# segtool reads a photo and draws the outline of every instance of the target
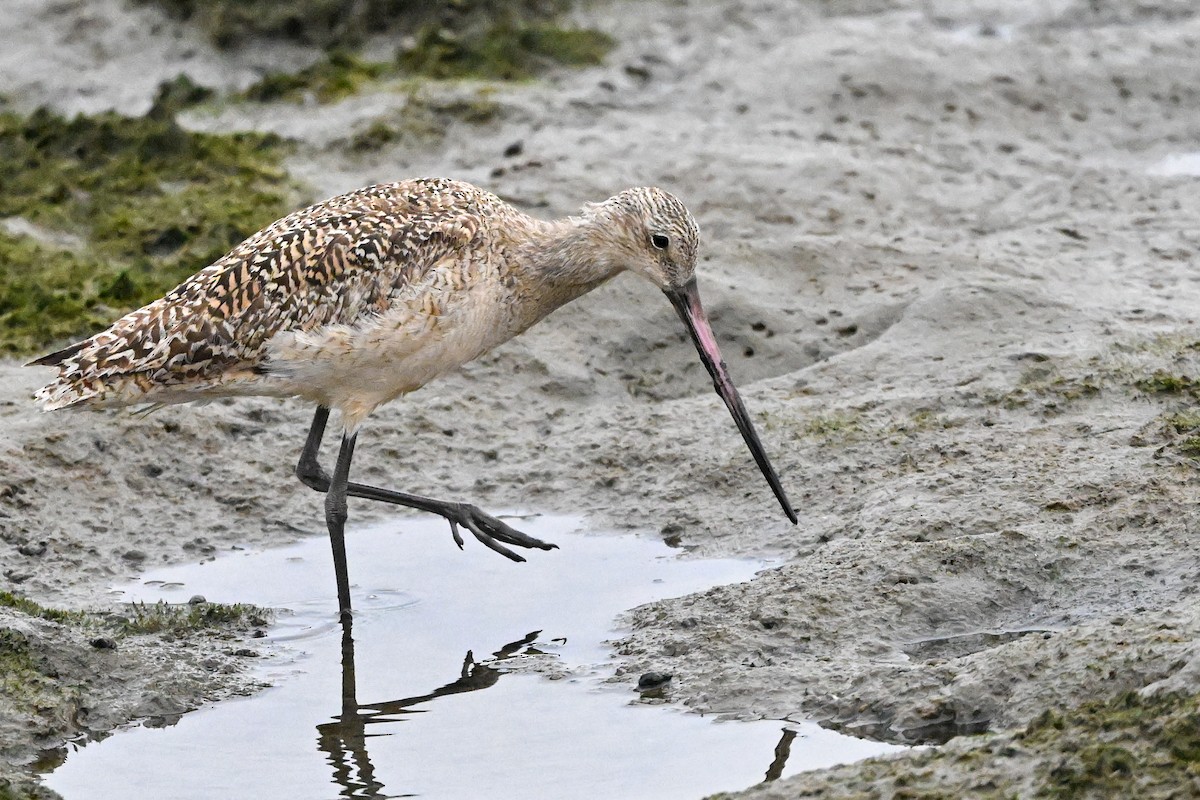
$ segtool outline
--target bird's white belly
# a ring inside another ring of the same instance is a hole
[[[375,407],[417,389],[442,374],[466,363],[511,337],[494,298],[483,299],[482,293],[466,292],[443,306],[427,297],[396,304],[385,313],[355,326],[331,325],[310,332],[281,334],[271,341],[271,371],[287,385],[289,392],[341,411],[347,430],[354,430]]]

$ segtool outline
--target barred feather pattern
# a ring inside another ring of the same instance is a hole
[[[231,252],[152,303],[127,314],[101,333],[32,363],[59,367],[58,378],[35,394],[46,410],[85,404],[107,406],[146,402],[178,402],[228,394],[293,394],[271,384],[267,343],[283,331],[312,331],[328,325],[352,326],[387,310],[395,294],[421,278],[445,256],[470,250],[482,224],[509,208],[495,196],[464,183],[438,178],[369,186],[285,216],[237,246]]]
[[[602,203],[585,205],[581,216],[552,221],[537,220],[471,184],[445,179],[420,179],[365,187],[288,215],[254,235],[156,301],[125,315],[103,332],[30,363],[59,368],[57,378],[35,394],[46,410],[74,407],[180,403],[236,395],[300,396],[341,412],[345,429],[353,431],[374,408],[414,389],[524,331],[554,310],[629,268],[662,287],[683,285],[693,275],[699,229],[679,200],[657,188],[631,188]],[[671,251],[652,242],[670,239]]]

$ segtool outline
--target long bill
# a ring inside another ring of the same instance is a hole
[[[663,289],[685,324],[703,362],[713,380],[714,387],[728,408],[755,460],[787,516],[793,524],[797,523],[797,516],[785,493],[778,476],[767,457],[748,413],[722,359],[715,337],[702,306],[695,277],[682,287]]]

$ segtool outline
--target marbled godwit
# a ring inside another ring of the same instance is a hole
[[[626,270],[643,275],[671,300],[757,463],[791,522],[797,519],[726,368],[701,305],[694,274],[698,240],[698,226],[679,199],[657,188],[635,188],[584,208],[580,216],[554,221],[534,219],[473,185],[444,179],[421,179],[367,187],[293,213],[257,233],[158,300],[117,320],[109,329],[30,363],[58,367],[58,377],[35,395],[45,409],[179,403],[236,395],[299,396],[318,406],[295,472],[304,484],[326,494],[325,506],[343,617],[351,611],[344,539],[348,495],[430,511],[449,520],[454,541],[462,548],[461,524],[485,545],[511,559],[525,560],[506,546],[553,549],[469,504],[425,498],[348,481],[358,428],[371,411],[523,332],[554,310]],[[332,478],[316,459],[331,407],[340,411],[344,434]]]

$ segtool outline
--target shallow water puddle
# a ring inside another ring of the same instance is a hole
[[[183,602],[196,593],[216,602],[247,602],[284,609],[270,633],[283,653],[259,668],[276,686],[257,695],[202,708],[167,729],[138,727],[74,750],[46,782],[68,800],[127,796],[132,791],[180,800],[254,797],[260,800],[347,797],[555,797],[697,798],[716,791],[742,789],[762,780],[893,751],[895,747],[844,736],[809,723],[719,722],[669,706],[630,704],[637,694],[602,681],[613,672],[603,641],[613,636],[614,617],[634,605],[750,578],[761,562],[683,559],[659,541],[627,535],[584,536],[573,518],[538,517],[517,520],[524,531],[560,545],[559,551],[531,553],[529,564],[513,564],[470,540],[464,553],[453,548],[444,522],[404,519],[353,532],[347,538],[356,612],[351,639],[336,622],[334,581],[327,540],[316,538],[288,547],[147,573],[143,583],[125,592],[130,600]],[[505,672],[516,662],[535,658],[568,675],[557,679]]]
[[[1186,152],[1167,155],[1147,169],[1148,174],[1152,175],[1169,177],[1186,176],[1200,176],[1200,152]]]

